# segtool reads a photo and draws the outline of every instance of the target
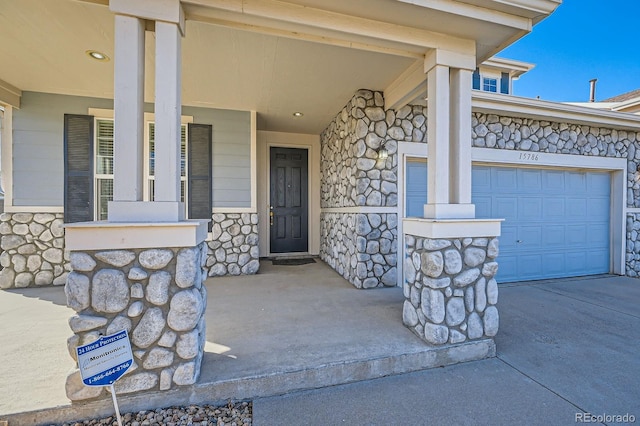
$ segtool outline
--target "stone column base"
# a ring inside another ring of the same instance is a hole
[[[404,289],[403,324],[427,343],[436,345],[461,343],[466,341],[494,337],[498,331],[499,317],[496,305],[498,298],[498,286],[494,277],[497,271],[498,239],[493,237],[457,238],[439,239],[405,235]]]
[[[207,276],[205,268],[207,253],[206,242],[193,247],[106,250],[98,251],[71,251],[70,258],[73,271],[69,274],[65,290],[68,305],[79,313],[68,320],[74,335],[68,339],[68,348],[72,357],[76,359],[75,348],[96,340],[102,335],[108,335],[124,329],[129,332],[135,365],[114,385],[119,394],[152,390],[168,390],[177,386],[194,384],[199,376],[205,341],[205,325],[206,289],[203,283]],[[97,398],[107,396],[105,388],[84,386],[79,371],[76,367],[67,377],[66,386],[67,396],[73,401]]]

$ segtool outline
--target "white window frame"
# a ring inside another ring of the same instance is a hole
[[[151,181],[155,181],[155,175],[150,175],[150,127],[152,123],[155,127],[155,123],[154,119],[148,120],[145,119],[144,126],[144,156],[143,173],[145,177],[145,181],[143,185],[143,199],[146,201],[151,201]],[[181,177],[181,182],[184,182],[184,199],[182,201],[186,204],[188,209],[187,197],[188,193],[188,181],[187,177],[189,172],[188,167],[188,145],[189,135],[188,122],[181,122],[181,127],[185,127],[185,175]],[[188,210],[187,212],[187,218],[188,216]]]
[[[498,81],[500,79],[490,76],[483,76],[482,79],[482,90],[486,92],[493,93],[498,93],[499,84]],[[491,90],[489,89],[493,87],[495,87],[495,90]],[[488,86],[489,88],[488,90],[487,88]]]
[[[97,124],[99,120],[114,120],[114,110],[89,108],[88,114],[94,117],[94,129],[93,142],[94,146],[93,159],[94,163],[93,178],[93,200],[94,204],[93,209],[94,220],[99,220],[98,185],[98,179],[114,179],[113,175],[103,174],[97,175],[97,147],[98,139]],[[155,115],[152,113],[144,113],[144,133],[143,170],[144,179],[143,190],[143,201],[149,201],[150,197],[150,181],[155,179],[149,175],[150,170],[149,163],[150,156],[149,143],[149,127],[150,123],[155,123]],[[193,122],[193,116],[181,116],[181,126],[186,126],[185,135],[185,176],[180,179],[185,182],[185,205],[189,206],[187,202],[188,190],[188,124]],[[186,213],[188,218],[188,210]]]
[[[99,185],[99,180],[111,180],[113,184],[114,176],[115,175],[111,174],[98,173],[98,122],[101,121],[113,121],[113,118],[102,118],[94,117],[93,154],[93,203],[94,201],[93,212],[94,220],[106,220],[106,218],[100,218]]]

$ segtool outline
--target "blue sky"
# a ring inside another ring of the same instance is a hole
[[[589,101],[589,80],[597,77],[596,101],[640,88],[640,0],[564,0],[552,15],[534,27],[532,32],[495,56],[537,64],[535,68],[522,76],[513,86],[514,95],[534,98],[538,96],[543,100],[577,102]]]

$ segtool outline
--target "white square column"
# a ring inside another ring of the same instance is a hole
[[[108,222],[172,222],[185,220],[185,205],[180,201],[181,191],[180,145],[181,131],[180,121],[181,111],[181,40],[184,34],[185,19],[180,0],[151,1],[147,0],[109,0],[110,10],[116,14],[115,115],[115,145],[114,200],[109,203]],[[144,116],[143,112],[144,88],[144,42],[145,26],[148,21],[155,23],[156,40],[155,163],[155,184],[154,202],[143,201],[143,185],[147,182],[143,172]]]
[[[472,71],[463,69],[451,69],[450,74],[451,109],[450,120],[450,168],[455,172],[451,173],[450,192],[450,202],[455,204],[470,205],[473,209],[471,217],[475,217],[475,208],[471,203],[472,168],[471,153],[471,126],[472,108],[471,101],[472,79]]]
[[[475,66],[475,57],[436,49],[425,57],[425,71],[427,75],[428,97],[427,101],[428,169],[428,188],[427,203],[424,207],[424,217],[430,219],[475,219],[475,207],[471,202],[471,73]]]
[[[113,194],[115,202],[134,202],[143,200],[143,151],[144,131],[143,127],[144,111],[145,37],[145,25],[143,20],[135,17],[120,15],[115,15],[114,111],[114,183]],[[109,220],[113,209],[109,207]]]
[[[173,212],[175,216],[170,220],[184,220],[185,214],[184,203],[181,202],[181,106],[181,43],[182,35],[178,24],[158,21],[156,25],[156,67],[155,90],[155,185],[154,202],[163,203],[168,212]]]
[[[449,66],[436,65],[427,72],[428,97],[427,106],[427,132],[429,165],[428,170],[428,177],[427,206],[425,206],[425,216],[429,217],[436,214],[438,205],[445,205],[449,203],[449,166],[450,148],[449,144],[450,134],[450,101],[449,78]]]

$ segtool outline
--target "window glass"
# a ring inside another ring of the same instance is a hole
[[[96,119],[95,164],[95,174],[96,214],[97,220],[106,220],[108,216],[108,202],[113,200],[113,173],[114,151],[114,121],[111,119]],[[147,179],[149,187],[149,199],[144,201],[154,201],[155,165],[155,128],[154,123],[149,123],[149,137],[147,143],[149,148],[148,152],[149,172]],[[185,202],[186,184],[186,139],[187,125],[181,125],[181,201]]]
[[[96,203],[96,216],[97,220],[106,220],[108,213],[108,202],[113,200],[113,141],[114,127],[113,120],[99,119],[96,122],[96,147],[95,151]]]
[[[497,92],[497,79],[495,78],[483,78],[483,89],[484,91],[493,92]]]
[[[155,123],[149,122],[149,139],[148,143],[149,149],[149,174],[148,178],[149,192],[149,201],[154,201],[154,191],[155,183],[154,185],[155,173]],[[181,150],[180,148],[181,156],[181,201],[185,203],[186,181],[186,139],[187,125],[181,125]]]

